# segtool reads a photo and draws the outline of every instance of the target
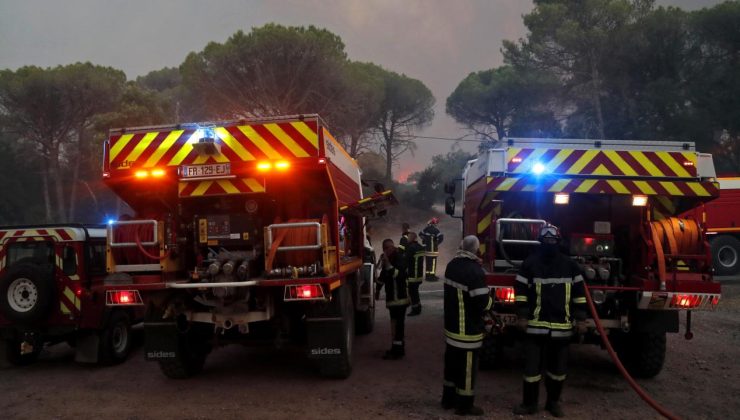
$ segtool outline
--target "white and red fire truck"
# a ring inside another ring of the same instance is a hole
[[[316,114],[267,119],[120,129],[112,130],[105,145],[104,178],[107,185],[137,212],[129,217],[122,217],[108,227],[108,285],[123,291],[140,291],[148,308],[144,324],[146,359],[159,362],[162,372],[170,378],[186,378],[202,370],[208,352],[218,346],[235,342],[260,342],[280,346],[290,343],[303,343],[325,377],[347,377],[351,372],[354,334],[371,332],[374,320],[373,267],[364,264],[364,218],[380,214],[396,200],[388,190],[363,199],[358,165],[336,141]]]
[[[712,251],[712,255],[716,274],[723,276],[732,276],[740,274],[740,177],[722,177],[718,178],[720,188],[720,197],[706,204],[706,211],[707,215],[706,224]]]
[[[67,224],[63,225],[45,225],[0,227],[0,353],[6,354],[2,359],[16,365],[24,365],[34,362],[45,345],[64,342],[74,345],[76,353],[75,359],[80,362],[108,364],[118,363],[125,360],[131,348],[131,325],[143,319],[143,307],[137,294],[107,290],[103,280],[106,275],[106,236],[104,226]]]
[[[696,152],[693,143],[509,138],[496,147],[485,151],[467,165],[463,177],[463,234],[476,234],[480,239],[487,280],[495,299],[493,325],[482,352],[482,364],[493,364],[504,342],[512,341],[511,326],[515,320],[513,284],[519,265],[539,245],[535,234],[542,225],[549,223],[559,226],[564,236],[563,250],[580,264],[599,316],[627,367],[637,376],[650,377],[661,372],[666,350],[666,333],[679,331],[679,312],[687,312],[687,339],[690,335],[691,311],[715,308],[720,298],[720,285],[713,280],[712,265],[702,203],[715,199],[719,193],[711,155]],[[454,213],[454,197],[447,201],[447,213]],[[589,334],[584,340],[597,342],[596,334]],[[674,216],[690,210],[684,218]],[[454,193],[454,183],[447,190]]]

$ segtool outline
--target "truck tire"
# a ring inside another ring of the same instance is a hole
[[[665,360],[666,346],[666,336],[665,332],[631,332],[625,336],[623,341],[620,346],[620,357],[623,363],[632,376],[639,378],[652,378],[659,374],[662,369]]]
[[[20,349],[20,341],[12,339],[8,340],[4,340],[0,344],[3,346],[6,353],[6,359],[9,364],[16,366],[26,366],[35,363],[42,349],[42,344],[38,343],[35,343],[33,352],[25,354],[21,354]]]
[[[740,274],[740,240],[732,236],[726,235],[720,235],[711,240],[711,253],[716,274],[722,276],[727,276]]]
[[[42,320],[48,315],[54,295],[54,285],[41,269],[35,265],[26,263],[12,265],[0,281],[0,312],[8,319],[16,323],[27,324]]]
[[[131,349],[131,339],[132,337],[130,316],[125,311],[112,311],[104,329],[100,334],[98,362],[103,365],[113,365],[121,363],[126,360]]]
[[[503,343],[500,338],[490,334],[486,334],[479,352],[479,367],[483,370],[490,370],[498,367],[501,363],[501,359],[503,351]]]
[[[160,369],[164,375],[171,379],[187,379],[201,372],[203,369],[208,352],[203,349],[199,349],[194,346],[181,343],[180,350],[175,358],[158,361]]]
[[[328,378],[341,379],[345,379],[351,374],[352,368],[353,345],[355,332],[355,326],[353,302],[349,287],[344,285],[336,296],[339,300],[338,304],[339,308],[339,314],[342,319],[342,330],[343,334],[342,341],[340,345],[341,353],[338,357],[320,359],[318,362],[321,376]]]

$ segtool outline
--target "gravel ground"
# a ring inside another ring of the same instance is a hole
[[[244,419],[312,418],[361,419],[372,418],[405,419],[456,418],[451,412],[438,407],[442,377],[442,296],[440,283],[423,283],[423,314],[407,321],[407,358],[399,361],[383,361],[380,356],[391,344],[387,311],[379,309],[375,333],[356,339],[354,372],[348,380],[327,380],[318,377],[299,350],[279,350],[230,346],[213,351],[201,376],[183,381],[168,380],[160,373],[156,364],[145,362],[140,348],[122,365],[106,368],[81,366],[74,363],[72,350],[64,344],[44,350],[40,362],[28,367],[0,370],[0,417],[4,419],[52,418],[57,419],[104,418],[123,419]],[[723,298],[717,311],[694,313],[694,340],[686,341],[681,334],[670,334],[665,368],[657,378],[639,382],[655,398],[680,417],[691,419],[736,419],[740,406],[740,279],[723,281]],[[572,347],[570,372],[563,398],[564,409],[570,418],[594,419],[659,418],[635,394],[616,370],[605,351],[595,346],[577,345]],[[513,418],[511,408],[519,402],[521,389],[521,361],[515,346],[507,351],[509,362],[502,369],[479,372],[476,401],[491,418]],[[448,236],[442,250],[441,268],[459,241],[459,221],[444,218],[441,226]],[[376,224],[375,247],[385,235],[398,239],[398,219]],[[550,417],[542,412],[532,418]]]

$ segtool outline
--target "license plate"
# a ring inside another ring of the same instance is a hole
[[[230,175],[230,163],[219,163],[217,164],[198,165],[182,166],[180,169],[180,174],[181,178],[189,178],[217,176]]]

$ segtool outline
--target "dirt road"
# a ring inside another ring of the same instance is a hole
[[[52,418],[59,419],[109,418],[118,419],[157,419],[170,418],[193,419],[364,419],[368,418],[413,419],[456,418],[451,412],[438,407],[442,377],[442,296],[440,283],[423,283],[423,315],[407,320],[407,358],[399,361],[385,361],[380,358],[390,342],[387,310],[379,310],[375,333],[356,339],[354,372],[349,379],[342,381],[319,379],[299,350],[279,350],[231,346],[213,351],[202,375],[183,381],[168,380],[160,373],[156,364],[145,362],[140,347],[125,364],[108,368],[85,367],[74,363],[72,350],[64,344],[46,350],[37,365],[0,370],[0,417],[4,419]],[[740,406],[740,284],[740,279],[724,283],[724,297],[718,311],[694,313],[695,338],[688,342],[679,334],[670,335],[665,369],[657,378],[640,382],[654,397],[679,416],[690,419],[718,419],[737,418]],[[657,418],[657,414],[643,404],[619,375],[605,352],[595,346],[572,346],[571,370],[564,394],[564,409],[570,418],[594,419]],[[519,402],[521,385],[521,361],[515,346],[506,352],[511,363],[498,370],[480,372],[476,399],[491,418],[512,418],[511,408]],[[457,220],[443,219],[442,226],[448,237],[442,252],[448,257],[459,241]],[[377,226],[375,243],[387,235],[397,240],[398,225],[394,222]],[[547,418],[545,412],[531,418]]]

